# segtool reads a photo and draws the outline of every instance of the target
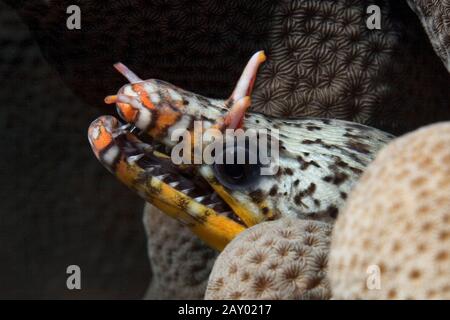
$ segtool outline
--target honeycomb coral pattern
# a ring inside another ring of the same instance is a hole
[[[120,60],[144,78],[159,78],[199,94],[223,98],[227,97],[249,57],[258,50],[265,49],[269,55],[259,74],[253,96],[253,110],[284,117],[310,116],[345,119],[363,123],[397,134],[415,129],[422,125],[450,118],[450,97],[448,73],[437,58],[420,23],[405,1],[391,0],[278,0],[223,1],[219,0],[157,0],[153,1],[121,0],[110,2],[87,0],[82,3],[82,31],[70,31],[65,28],[66,10],[71,1],[52,1],[48,9],[28,0],[27,5],[17,6],[34,31],[45,55],[79,96],[84,98],[92,106],[101,106],[104,97],[117,91],[125,81],[110,65]],[[382,30],[369,30],[366,26],[366,8],[375,3],[382,8]]]
[[[285,0],[278,3],[275,10],[270,37],[269,61],[263,66],[255,85],[254,110],[282,117],[304,116],[345,119],[367,124],[395,133],[404,132],[434,119],[449,119],[448,104],[450,96],[445,88],[450,85],[448,76],[430,49],[418,22],[411,18],[409,7],[399,1],[376,1],[381,8],[382,30],[369,30],[366,25],[366,8],[375,1],[343,0],[339,1]],[[429,81],[436,75],[436,87]],[[440,114],[428,115],[429,108]]]
[[[205,299],[330,299],[330,291],[326,275],[328,256],[332,226],[322,222],[285,218],[275,221],[262,223],[244,231],[233,240],[218,257],[209,279]]]
[[[443,62],[449,72],[450,72],[450,0],[408,0],[408,3],[419,17],[427,33],[436,52]]]
[[[330,257],[329,276],[332,285],[333,295],[338,298],[389,299],[450,299],[450,122],[445,122],[420,129],[395,140],[385,148],[368,168],[350,196],[346,206],[335,224]],[[369,290],[366,284],[368,277],[367,268],[372,265],[378,266],[381,273],[381,290]]]
[[[218,253],[214,250],[208,247],[186,227],[182,225],[177,221],[169,217],[151,205],[147,204],[144,210],[144,225],[146,229],[148,238],[148,252],[153,272],[153,276],[145,297],[147,299],[203,299],[209,275]]]

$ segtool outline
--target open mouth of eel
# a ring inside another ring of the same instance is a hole
[[[235,201],[233,197],[217,180],[205,178],[199,171],[200,166],[192,165],[175,165],[167,154],[167,148],[160,144],[143,142],[129,129],[130,125],[122,125],[114,116],[101,116],[90,125],[88,137],[93,150],[99,161],[123,183],[147,201],[188,227],[209,245],[219,251],[239,233],[257,222],[258,217]]]
[[[143,80],[122,64],[115,64],[116,69],[131,82],[122,87],[116,95],[106,97],[105,102],[109,104],[116,104],[118,113],[125,123],[120,123],[114,116],[102,116],[92,122],[88,130],[88,136],[93,152],[101,163],[123,183],[144,199],[188,227],[211,247],[221,250],[238,234],[246,228],[256,224],[270,217],[270,209],[262,202],[256,205],[250,201],[239,199],[245,192],[237,196],[236,189],[244,184],[245,180],[255,181],[257,167],[250,165],[231,165],[175,164],[169,154],[175,144],[166,142],[172,130],[181,129],[187,132],[192,132],[191,124],[206,117],[211,125],[220,132],[230,129],[239,129],[242,125],[245,113],[250,104],[250,95],[259,65],[265,60],[264,52],[260,51],[253,55],[249,61],[230,98],[226,101],[219,102],[190,93],[156,79]],[[218,178],[221,172],[237,179],[231,188],[225,179]],[[136,133],[149,141],[145,142],[137,137]]]

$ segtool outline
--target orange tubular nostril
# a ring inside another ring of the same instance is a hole
[[[117,95],[112,95],[105,97],[104,102],[107,104],[111,104],[116,103],[118,98]]]

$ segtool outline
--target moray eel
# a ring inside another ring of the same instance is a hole
[[[88,130],[88,138],[94,153],[100,162],[122,182],[144,199],[187,226],[210,246],[221,251],[235,236],[245,229],[263,221],[287,216],[330,222],[334,221],[349,192],[377,151],[394,137],[390,134],[360,124],[339,120],[306,118],[292,119],[281,119],[247,111],[251,103],[250,96],[259,66],[266,58],[261,50],[251,57],[230,97],[226,100],[211,99],[192,93],[160,80],[142,80],[120,62],[114,66],[131,82],[122,87],[117,94],[105,98],[106,103],[116,105],[118,113],[125,123],[112,116],[102,116],[92,122]],[[244,137],[245,144],[224,144],[219,150],[223,159],[229,154],[234,161],[241,150],[245,155],[246,163],[238,163],[231,161],[207,163],[195,161],[175,163],[171,156],[181,140],[189,145],[183,159],[194,159],[196,146],[207,147],[217,140],[205,135],[209,131],[224,133],[225,137],[230,132],[247,132],[251,129],[257,132],[256,136]],[[276,145],[276,160],[262,163],[258,149],[250,148],[250,142],[264,141],[258,148],[265,145]],[[173,139],[174,132],[186,132],[188,139]],[[256,153],[254,162],[249,161],[252,152]],[[271,174],[262,174],[263,168]]]

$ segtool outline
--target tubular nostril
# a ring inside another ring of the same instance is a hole
[[[133,72],[127,67],[123,64],[119,62],[119,63],[114,64],[114,68],[120,72],[123,76],[127,78],[130,83],[135,83],[143,81]]]

